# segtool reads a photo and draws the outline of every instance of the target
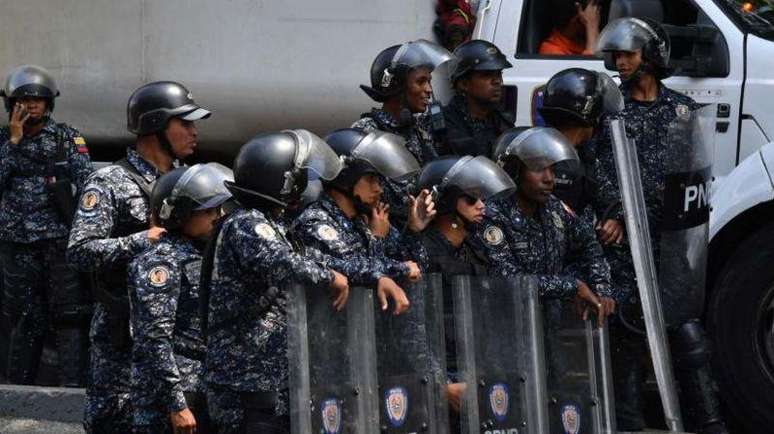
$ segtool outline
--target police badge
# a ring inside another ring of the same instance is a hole
[[[88,191],[83,194],[81,201],[81,209],[85,211],[92,211],[99,202],[99,195],[94,191]]]
[[[265,223],[260,223],[255,226],[254,230],[257,235],[265,239],[272,240],[276,240],[276,234],[273,228],[269,224]]]
[[[338,399],[332,398],[324,401],[323,400],[321,412],[324,434],[340,434],[342,426],[341,423],[341,411]]]
[[[503,242],[504,238],[503,231],[499,227],[495,226],[490,226],[485,229],[484,234],[484,238],[488,244],[495,246],[499,245]]]
[[[152,286],[156,287],[160,287],[165,285],[169,277],[169,271],[166,266],[160,265],[152,268],[148,274],[148,279]]]
[[[338,233],[334,228],[329,225],[322,225],[316,230],[320,238],[325,241],[332,241],[338,239]]]
[[[406,389],[402,387],[389,388],[385,393],[385,402],[387,415],[391,425],[396,428],[402,426],[406,419],[408,412],[408,394]]]
[[[581,422],[580,408],[575,404],[566,404],[561,407],[561,415],[563,430],[563,434],[577,434],[580,432]]]
[[[504,383],[496,383],[490,388],[489,397],[490,406],[495,419],[499,422],[503,422],[507,416],[509,408],[509,394],[507,385]]]
[[[676,106],[676,113],[677,117],[681,120],[686,121],[690,119],[690,110],[688,106],[683,104],[680,104]]]

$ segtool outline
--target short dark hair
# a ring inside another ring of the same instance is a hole
[[[577,10],[576,3],[585,4],[586,0],[549,0],[550,12],[553,16],[552,20],[555,28],[560,29],[564,28],[577,14]]]

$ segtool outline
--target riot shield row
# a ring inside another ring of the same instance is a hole
[[[346,308],[340,312],[334,311],[327,293],[293,286],[288,323],[292,433],[296,434],[391,433],[450,433],[449,410],[446,394],[448,382],[463,384],[459,420],[461,434],[546,434],[551,433],[598,434],[615,432],[607,330],[594,328],[591,322],[580,320],[572,302],[540,301],[536,277],[524,276],[509,280],[456,276],[444,282],[440,275],[431,275],[406,289],[412,303],[409,311],[397,316],[379,309],[372,289],[353,288]],[[456,366],[449,372],[446,365],[447,334],[454,334]],[[443,295],[453,298],[453,324],[444,321]]]

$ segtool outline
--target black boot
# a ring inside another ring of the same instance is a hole
[[[685,410],[684,418],[688,425],[703,434],[716,434],[729,433],[723,423],[717,389],[712,376],[706,339],[703,328],[698,320],[691,320],[678,328],[672,337],[672,347],[677,376],[680,387],[682,405]]]

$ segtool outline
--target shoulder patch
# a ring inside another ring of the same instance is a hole
[[[81,209],[85,211],[90,211],[94,209],[99,203],[101,198],[99,193],[95,190],[89,190],[83,193],[81,198],[80,205]]]
[[[690,117],[690,109],[687,105],[683,104],[678,104],[676,107],[676,113],[678,117],[682,120],[688,120]]]
[[[75,145],[78,153],[88,153],[88,148],[87,148],[85,139],[82,136],[78,135],[73,138],[73,142]]]
[[[169,278],[170,274],[169,270],[166,266],[160,265],[151,269],[148,274],[148,279],[151,285],[155,287],[160,287],[165,285]]]
[[[269,240],[274,240],[277,238],[274,230],[269,224],[265,223],[260,223],[255,226],[254,230],[256,234],[262,238]]]
[[[555,212],[551,212],[553,222],[555,226],[556,227],[560,229],[564,229],[564,222],[563,222],[561,217],[558,213],[554,211]]]
[[[317,233],[320,238],[326,241],[331,241],[335,240],[339,237],[337,232],[334,228],[329,225],[322,225],[317,229]]]
[[[484,231],[484,238],[487,243],[491,245],[496,246],[502,244],[504,237],[503,231],[498,226],[492,225],[487,227]]]

